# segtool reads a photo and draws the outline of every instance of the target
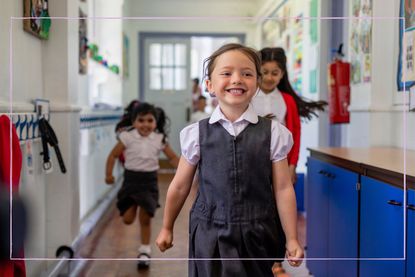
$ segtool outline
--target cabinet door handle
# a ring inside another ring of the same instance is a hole
[[[407,205],[407,209],[412,210],[414,210],[415,212],[415,205],[409,204]]]
[[[388,200],[387,202],[388,204],[398,206],[402,206],[402,203],[395,200]]]
[[[329,173],[328,172],[326,176],[329,178],[334,179],[335,178],[335,174]]]

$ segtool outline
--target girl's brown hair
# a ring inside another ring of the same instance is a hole
[[[230,43],[222,46],[218,49],[210,56],[204,60],[203,64],[204,72],[204,78],[209,80],[214,69],[216,59],[221,55],[229,51],[239,51],[246,55],[250,60],[254,63],[257,75],[258,82],[261,78],[261,59],[256,50],[252,48],[236,43]]]

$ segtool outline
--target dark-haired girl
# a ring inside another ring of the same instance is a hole
[[[159,207],[159,195],[157,181],[157,171],[159,168],[159,157],[160,151],[163,151],[173,166],[177,167],[179,159],[166,141],[165,124],[167,120],[163,110],[154,108],[156,107],[147,103],[139,103],[132,111],[132,123],[133,129],[122,132],[119,136],[119,141],[112,150],[107,159],[106,168],[106,175],[105,182],[112,185],[115,181],[112,173],[115,161],[123,152],[125,156],[124,168],[125,167],[123,184],[118,194],[117,206],[125,224],[130,224],[134,222],[138,210],[138,215],[141,234],[141,244],[138,257],[140,258],[138,265],[139,268],[146,268],[150,264],[149,260],[151,253],[150,241],[151,235],[151,218],[154,216],[156,208]]]
[[[295,92],[290,83],[287,68],[287,59],[284,49],[277,47],[275,48],[263,48],[260,52],[262,63],[261,69],[262,75],[262,80],[260,84],[260,90],[256,96],[252,99],[252,104],[259,115],[274,119],[286,126],[291,131],[294,140],[294,144],[288,155],[288,160],[291,178],[294,184],[296,179],[296,168],[299,156],[301,128],[300,117],[310,120],[314,116],[318,116],[316,111],[324,111],[324,107],[328,104],[324,101],[306,101]]]

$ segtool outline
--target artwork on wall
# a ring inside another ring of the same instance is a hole
[[[122,41],[123,41],[122,60],[122,74],[124,79],[127,79],[129,76],[129,40],[128,36],[124,33],[123,32],[123,36]]]
[[[310,19],[310,25],[309,30],[311,43],[313,44],[317,43],[318,39],[318,26],[319,20],[317,19]],[[311,0],[310,5],[310,17],[313,18],[317,18],[318,16],[318,9],[319,5],[318,0]]]
[[[87,74],[88,64],[88,47],[87,28],[87,19],[86,21],[87,14],[85,13],[80,9],[79,10],[79,18],[80,16],[79,23],[79,74]]]
[[[415,1],[411,0],[401,0],[400,5],[400,17],[405,17],[405,27],[404,22],[401,18],[399,21],[399,56],[398,60],[397,81],[397,85],[398,91],[408,90],[415,85],[415,57],[414,53],[415,41]]]
[[[404,54],[403,52],[402,58],[403,56],[406,71],[404,75],[405,82],[414,82],[415,80],[415,57],[414,53],[415,41],[415,28],[411,28],[405,31],[405,47],[403,50]]]
[[[303,18],[302,14],[297,17],[292,25],[292,30],[293,38],[291,55],[292,67],[292,76],[291,74],[293,88],[297,93],[301,94],[303,89],[302,87],[303,83],[302,71],[303,51],[303,42],[304,38],[303,33]]]
[[[105,56],[102,55],[99,51],[99,47],[98,45],[94,43],[90,43],[88,46],[89,53],[92,60],[95,61],[103,66],[108,69],[115,74],[119,74],[119,69],[120,71],[119,65],[115,64],[110,64]]]
[[[279,37],[281,34],[279,21],[284,19],[271,19],[266,21],[265,21],[262,26],[262,43],[264,46],[271,47],[275,47],[276,45],[276,37]]]
[[[23,20],[23,29],[28,32],[42,39],[48,39],[49,35],[49,32],[51,24],[51,20],[49,16],[48,5],[48,0],[24,0],[24,17],[31,17]]]
[[[351,73],[351,80],[353,84],[363,83],[367,83],[371,81],[371,67],[372,59],[371,55],[372,49],[371,50],[372,38],[372,0],[352,0],[352,16],[355,17],[351,21],[350,49]]]
[[[404,0],[405,4],[404,8],[405,24],[405,29],[407,29],[415,26],[415,0]]]
[[[292,8],[290,4],[287,0],[284,0],[270,16],[271,17],[263,22],[261,31],[262,35],[262,47],[282,47],[286,50],[290,45],[290,31],[289,26],[294,20],[290,17],[292,16],[291,12]]]

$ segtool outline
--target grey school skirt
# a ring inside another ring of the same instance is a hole
[[[135,205],[142,208],[152,217],[153,217],[157,208],[160,207],[159,202],[159,194],[157,182],[157,171],[149,172],[141,172],[133,171],[125,169],[124,174],[124,180],[121,188],[117,196],[117,206],[120,212],[121,217],[131,206]]]

